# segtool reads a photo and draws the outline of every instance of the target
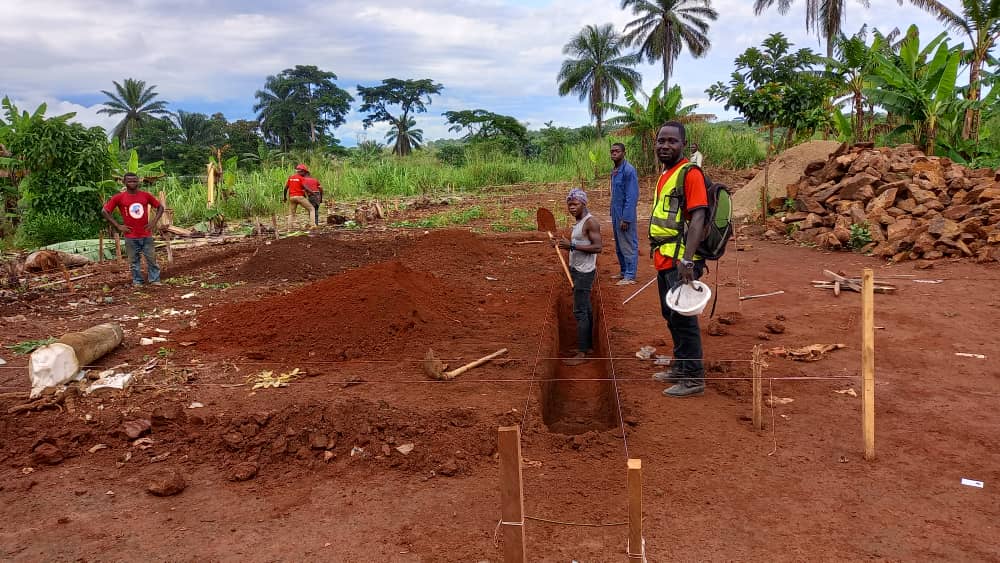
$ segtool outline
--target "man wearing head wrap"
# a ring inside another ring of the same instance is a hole
[[[559,248],[569,250],[569,268],[574,287],[574,316],[577,322],[577,351],[574,357],[563,361],[567,365],[578,365],[587,361],[587,354],[593,354],[593,315],[591,305],[591,292],[596,273],[596,258],[603,248],[599,223],[587,210],[588,195],[581,189],[572,189],[566,199],[568,211],[576,220],[570,239],[560,238],[557,244]]]
[[[305,181],[309,174],[309,168],[304,164],[298,164],[295,168],[295,174],[289,177],[286,183],[283,194],[283,201],[288,201],[288,212],[287,225],[288,229],[292,228],[295,211],[297,206],[303,207],[307,213],[308,228],[314,228],[314,218],[316,214],[315,209],[306,196],[306,185]],[[318,221],[318,216],[315,220]]]

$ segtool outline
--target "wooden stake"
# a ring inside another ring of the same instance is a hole
[[[525,563],[526,557],[523,517],[523,499],[522,466],[519,426],[499,427],[499,440],[498,445],[500,461],[502,531],[504,563]]]
[[[104,237],[105,229],[101,228],[99,232],[99,253],[98,262],[103,264],[104,258]]]
[[[214,206],[215,194],[215,168],[214,164],[210,162],[207,166],[207,179],[206,183],[207,191],[207,207],[210,208]]]
[[[641,563],[645,562],[642,529],[642,468],[641,459],[627,459],[627,483],[628,495],[629,531],[627,551],[628,561],[632,562]]]
[[[275,240],[279,240],[280,238],[278,230],[277,220],[276,218],[276,214],[272,214],[272,228],[273,226]]]
[[[168,264],[173,264],[173,248],[171,244],[171,232],[166,229],[172,225],[172,211],[167,206],[166,200],[167,196],[165,191],[163,190],[159,191],[160,205],[165,209],[161,220],[161,227],[166,244],[167,254],[167,260]]]
[[[753,405],[752,416],[753,427],[758,431],[763,430],[762,401],[762,367],[763,369],[761,345],[756,345],[753,350],[752,373],[753,371],[752,388]]]
[[[875,459],[874,396],[875,385],[874,352],[875,337],[874,316],[874,286],[873,271],[867,268],[863,270],[862,287],[862,340],[862,374],[863,378],[862,395],[863,428],[864,446],[864,458],[869,461]]]
[[[117,262],[122,260],[121,241],[121,237],[119,231],[116,229],[112,229],[112,234],[114,238],[115,246],[115,254]]]

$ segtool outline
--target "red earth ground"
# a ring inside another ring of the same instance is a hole
[[[634,355],[645,344],[671,354],[654,287],[624,306],[621,302],[639,286],[617,287],[609,279],[616,270],[605,197],[595,192],[591,207],[601,217],[606,243],[594,296],[600,359],[572,369],[554,360],[572,349],[573,323],[568,286],[551,248],[534,232],[477,235],[467,229],[330,231],[275,241],[254,241],[182,251],[163,273],[176,283],[135,292],[121,264],[92,266],[76,294],[37,289],[0,306],[3,346],[119,319],[127,331],[124,344],[99,362],[102,369],[127,362],[139,376],[128,392],[68,399],[63,409],[6,415],[7,409],[25,402],[27,357],[3,348],[0,370],[0,558],[7,560],[334,561],[501,561],[494,534],[500,517],[496,439],[498,426],[521,424],[526,515],[571,523],[616,523],[626,521],[626,459],[641,458],[644,472],[644,534],[649,561],[1000,560],[1000,424],[995,408],[1000,397],[998,267],[940,260],[931,270],[745,237],[718,265],[718,312],[736,319],[721,336],[704,335],[710,380],[703,398],[667,399],[650,376],[658,368]],[[835,392],[860,388],[860,298],[810,287],[826,268],[857,276],[866,266],[900,286],[896,295],[876,295],[876,461],[863,461],[860,398]],[[527,520],[527,552],[531,561],[623,561],[627,528],[582,527]],[[764,395],[795,400],[765,410],[765,431],[751,428],[750,362],[753,346],[789,347],[841,342],[847,346],[809,364],[769,356]],[[422,370],[428,348],[453,368],[503,347],[509,354],[447,382],[432,381]],[[475,203],[561,210],[562,194],[524,192]],[[297,368],[306,372],[286,387],[251,390],[247,377],[268,370],[285,373]],[[187,485],[176,497],[149,495],[148,482],[177,472]],[[150,420],[149,441],[127,438],[125,423]],[[169,329],[168,341],[146,348],[138,340]],[[739,296],[777,291],[784,295],[744,301]],[[651,265],[642,259],[640,283],[653,277]],[[962,477],[986,482],[983,489],[961,485]],[[782,322],[784,333],[769,334],[764,325]],[[413,444],[406,456],[395,448]]]

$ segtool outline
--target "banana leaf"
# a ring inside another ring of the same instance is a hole
[[[85,240],[67,241],[53,244],[40,248],[46,250],[53,250],[82,255],[94,261],[98,261],[99,257],[99,239],[87,239]],[[104,240],[104,259],[115,259],[113,238]]]

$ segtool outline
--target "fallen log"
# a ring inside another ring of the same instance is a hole
[[[31,383],[30,398],[37,398],[47,387],[55,387],[66,383],[78,374],[82,366],[89,365],[118,346],[124,337],[121,326],[116,323],[104,323],[79,332],[67,333],[54,343],[36,349],[29,358],[28,372]]]
[[[192,230],[176,226],[177,225],[171,225],[162,230],[172,234],[185,237],[191,237],[193,232]]]

